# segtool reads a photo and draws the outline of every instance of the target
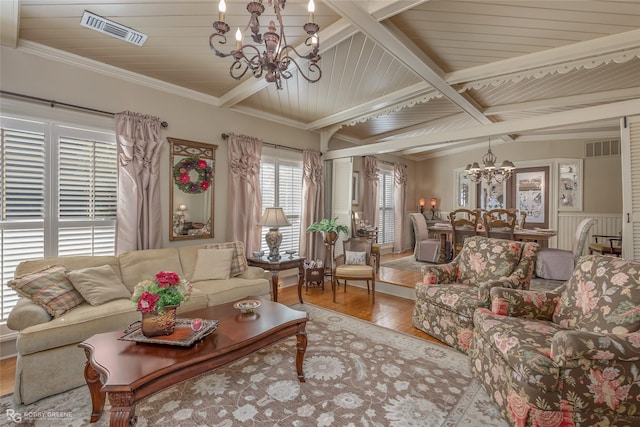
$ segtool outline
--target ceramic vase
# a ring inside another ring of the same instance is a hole
[[[178,306],[165,306],[162,314],[157,313],[156,311],[142,312],[141,332],[146,337],[151,337],[165,335],[169,335],[174,332],[176,320],[176,310]]]

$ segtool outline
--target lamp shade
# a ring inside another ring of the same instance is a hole
[[[437,206],[437,199],[435,198],[431,198],[430,201],[430,205],[433,207]]]
[[[261,226],[265,226],[275,228],[286,226],[290,226],[291,224],[287,219],[281,207],[273,207],[271,208],[266,208],[261,219],[260,220],[257,225]]]

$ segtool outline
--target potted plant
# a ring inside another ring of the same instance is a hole
[[[326,243],[330,244],[334,244],[337,239],[339,233],[343,233],[347,235],[349,230],[347,226],[339,224],[337,224],[337,217],[331,219],[323,219],[310,225],[307,229],[308,232],[319,232],[323,233],[323,236]]]
[[[181,303],[189,299],[192,291],[192,285],[174,272],[166,271],[159,271],[152,280],[147,279],[140,282],[136,285],[131,299],[137,306],[142,315],[141,331],[145,336],[150,337],[160,335],[168,335],[172,333],[175,327],[176,309]]]

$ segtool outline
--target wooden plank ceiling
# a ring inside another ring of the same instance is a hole
[[[230,58],[217,58],[207,46],[213,23],[218,18],[217,0],[172,1],[160,0],[138,0],[134,3],[120,0],[13,0],[19,6],[3,17],[3,44],[44,54],[54,52],[78,63],[89,60],[126,70],[129,77],[153,78],[167,87],[212,104],[319,132],[354,143],[362,153],[397,152],[415,160],[428,157],[436,150],[482,141],[462,134],[459,138],[437,140],[437,134],[529,118],[540,118],[541,126],[510,127],[503,133],[494,133],[506,142],[529,138],[561,138],[568,133],[596,138],[617,133],[615,118],[593,120],[591,124],[571,124],[571,118],[549,130],[543,127],[544,119],[565,111],[630,102],[640,102],[640,0],[599,1],[529,0],[458,1],[374,0],[368,1],[316,0],[315,20],[320,26],[322,80],[311,85],[297,74],[285,81],[283,90],[249,75],[237,82],[229,76]],[[148,35],[142,48],[79,25],[85,9]],[[307,0],[287,0],[283,15],[288,42],[295,47],[304,42],[302,27],[307,20]],[[247,26],[246,0],[227,0],[226,22],[233,28]],[[265,0],[265,13],[260,20],[264,30],[274,11]],[[5,35],[12,24],[18,36],[13,39]],[[252,42],[245,33],[244,43]]]

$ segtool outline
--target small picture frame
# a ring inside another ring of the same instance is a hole
[[[351,191],[352,197],[351,204],[354,205],[358,205],[359,203],[359,175],[360,175],[358,171],[354,171],[352,174],[352,187]]]
[[[562,159],[558,161],[558,211],[582,211],[583,207],[582,196],[582,159]]]

